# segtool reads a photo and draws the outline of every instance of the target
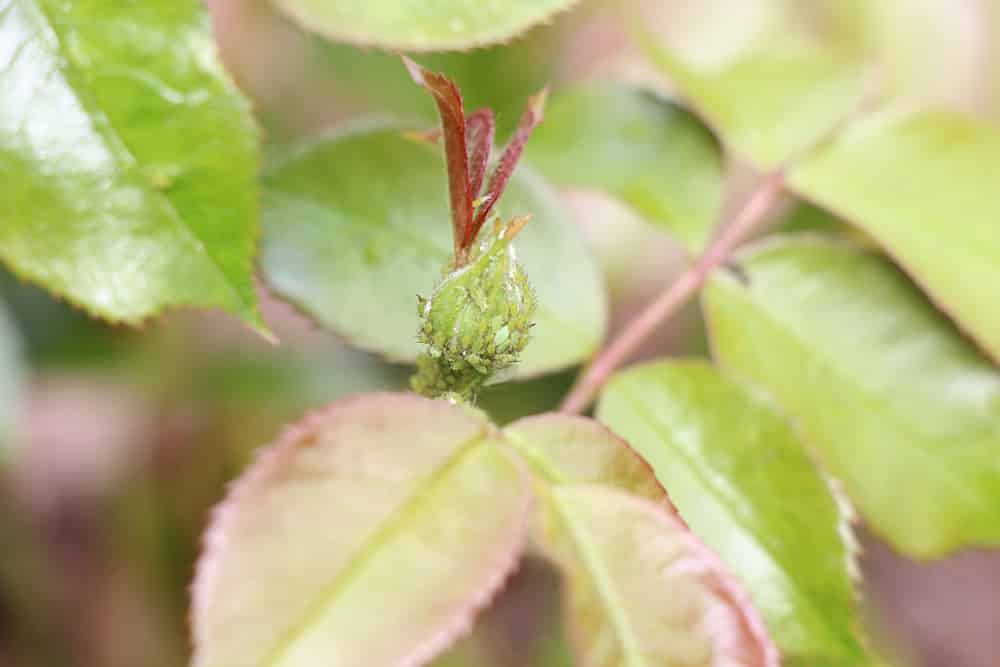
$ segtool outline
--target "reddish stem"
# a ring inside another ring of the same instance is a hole
[[[733,249],[748,237],[781,195],[785,181],[785,168],[779,168],[768,175],[720,235],[692,265],[641,313],[597,356],[580,377],[561,405],[562,412],[581,414],[591,404],[610,375],[622,364],[628,360],[642,342],[667,320],[699,290],[714,269],[725,261]]]

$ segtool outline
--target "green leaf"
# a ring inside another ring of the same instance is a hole
[[[990,13],[995,11],[992,3],[957,6],[946,2],[885,3],[863,0],[852,6],[854,29],[861,48],[878,63],[880,84],[894,97],[904,99],[908,104],[937,108],[949,107],[981,112],[991,83],[995,78],[986,52],[991,41]]]
[[[577,374],[575,369],[524,381],[516,382],[506,382],[485,386],[477,397],[477,407],[488,414],[493,422],[501,426],[527,416],[557,410],[562,399],[570,389]]]
[[[532,492],[523,468],[494,436],[490,425],[479,413],[450,404],[401,394],[375,394],[343,400],[292,428],[246,472],[214,515],[199,564],[193,595],[194,664],[201,667],[291,667],[321,664],[332,666],[422,664],[433,658],[467,627],[476,611],[492,597],[518,559],[526,532]]]
[[[969,545],[1000,545],[1000,373],[940,315],[886,258],[848,243],[817,240],[783,240],[761,246],[739,258],[750,277],[747,285],[719,272],[710,281],[703,300],[718,361],[767,389],[798,424],[805,440],[839,479],[872,528],[906,554],[932,558]]]
[[[786,422],[765,403],[703,361],[665,361],[633,368],[614,377],[604,391],[597,411],[598,418],[631,443],[650,464],[688,526],[708,544],[746,585],[783,654],[786,665],[856,666],[868,663],[859,638],[860,621],[855,609],[853,543],[847,516],[839,507],[829,487]]]
[[[872,117],[851,128],[838,141],[820,149],[791,174],[791,184],[805,196],[860,227],[885,247],[941,308],[945,310],[996,359],[1000,359],[1000,302],[996,297],[996,286],[1000,284],[1000,234],[996,233],[1000,212],[1000,200],[992,196],[1000,169],[1000,132],[986,123],[948,112],[927,112],[910,115],[883,115]]]
[[[526,149],[526,157],[555,183],[564,186],[594,188],[619,197],[652,222],[663,226],[694,252],[698,252],[710,238],[722,205],[723,189],[723,167],[720,147],[712,135],[697,118],[674,104],[651,93],[618,85],[591,86],[559,92],[552,97],[546,109],[546,122],[539,126]]]
[[[0,169],[6,189],[0,203],[0,256],[17,274],[110,321],[135,324],[171,305],[222,306],[264,333],[252,280],[256,207],[256,133],[247,105],[217,63],[205,10],[199,0],[160,0],[137,3],[111,3],[98,1],[0,0],[0,86],[5,92],[0,103]]]
[[[824,209],[804,201],[799,200],[794,202],[782,215],[777,225],[778,231],[783,234],[799,234],[808,232],[830,236],[846,236],[856,231]]]
[[[21,340],[12,320],[2,302],[0,302],[0,460],[5,459],[6,450],[13,437],[15,421],[20,409],[24,369],[21,357]]]
[[[273,0],[278,7],[303,27],[334,40],[392,50],[411,51],[442,51],[469,48],[506,41],[575,4],[576,0],[505,0],[501,2],[484,2],[480,0],[438,0],[432,3],[421,0],[373,0],[366,2],[351,0]]]
[[[815,142],[860,109],[866,95],[866,68],[837,51],[805,48],[786,52],[756,51],[717,71],[701,70],[689,66],[648,38],[649,50],[731,149],[762,167],[770,167],[792,156],[798,157],[788,178],[794,191],[863,229],[885,247],[940,305],[996,359],[1000,359],[1000,307],[996,307],[992,286],[1000,282],[1000,236],[992,232],[1000,215],[1000,203],[984,194],[993,191],[1000,164],[1000,133],[990,124],[950,112],[927,111],[918,113],[888,111],[869,116],[848,126],[833,141]],[[952,222],[960,214],[962,224]]]
[[[402,391],[407,387],[408,369],[386,363],[334,340],[312,343],[248,348],[244,346],[209,345],[207,349],[199,349],[196,342],[188,338],[173,343],[176,353],[172,356],[165,352],[166,344],[156,341],[149,346],[150,364],[160,364],[163,370],[157,372],[155,366],[146,373],[161,382],[172,375],[167,369],[179,369],[173,385],[156,385],[154,390],[163,393],[169,390],[180,399],[194,400],[207,405],[220,404],[235,412],[264,409],[273,413],[284,422],[341,398],[363,392]],[[140,364],[133,360],[131,366],[136,367]]]
[[[698,68],[690,65],[646,37],[647,49],[655,61],[679,88],[682,96],[690,101],[731,150],[763,167],[772,167],[810,147],[860,106],[866,94],[868,70],[855,59],[832,50],[805,47],[791,49],[761,48],[717,69]]]
[[[429,295],[452,251],[444,167],[439,148],[405,139],[397,129],[382,127],[332,136],[301,147],[266,173],[262,267],[271,285],[281,294],[360,347],[382,353],[393,361],[413,361],[420,350],[416,337],[418,322],[416,294]],[[533,214],[533,219],[513,243],[539,298],[532,338],[514,372],[527,377],[570,366],[587,358],[596,349],[603,334],[606,317],[603,289],[596,266],[585,249],[579,232],[550,188],[523,166],[517,170],[500,205],[505,215]]]
[[[560,565],[568,581],[568,610],[576,624],[577,650],[584,664],[601,666],[690,664],[707,667],[720,664],[778,666],[777,653],[764,637],[763,631],[743,594],[711,553],[704,548],[666,508],[611,488],[596,486],[570,486],[553,488],[547,496],[548,524],[543,537],[545,550]]]
[[[220,19],[220,41],[236,50],[230,54],[236,75],[254,101],[255,114],[261,123],[269,143],[300,137],[320,120],[326,125],[379,112],[391,112],[401,117],[428,121],[428,128],[439,121],[434,101],[414,84],[397,54],[330,41],[289,29],[284,16],[263,7],[238,5],[240,14],[251,12],[258,29],[272,35],[270,48],[282,53],[291,48],[301,51],[296,67],[276,85],[272,77],[238,76],[244,70],[235,70],[237,61],[252,66],[244,54],[253,54],[267,62],[272,55],[260,52],[258,41],[268,41],[263,35],[250,42],[239,38],[247,32],[238,21]],[[418,61],[430,70],[444,73],[457,82],[467,110],[471,112],[485,106],[497,112],[497,137],[506,137],[516,126],[527,98],[557,78],[565,31],[560,22],[531,31],[518,38],[516,48],[500,45],[472,50],[420,54]],[[283,35],[283,46],[274,45],[274,35]]]
[[[420,54],[419,61],[425,67],[436,72],[442,72],[455,81],[462,94],[466,109],[471,112],[482,107],[494,109],[497,114],[497,132],[504,137],[516,127],[526,99],[541,90],[555,76],[556,60],[560,44],[554,29],[536,31],[518,40],[517,48],[500,45],[463,52],[443,52]],[[413,86],[411,78],[395,54],[338,43],[316,40],[317,59],[326,69],[330,83],[344,97],[368,111],[389,110],[419,116],[434,124],[438,119],[434,103],[418,88]]]
[[[567,582],[569,621],[579,663],[597,667],[627,665],[716,665],[777,666],[777,654],[744,592],[712,553],[697,541],[675,514],[647,464],[632,452],[625,443],[591,420],[558,415],[546,415],[516,422],[504,431],[508,438],[533,467],[541,506],[534,537],[544,553],[560,567]]]
[[[521,419],[507,426],[503,432],[518,451],[530,464],[544,484],[599,485],[616,488],[653,502],[669,504],[665,490],[655,477],[646,462],[626,443],[600,424],[589,419],[552,413]]]

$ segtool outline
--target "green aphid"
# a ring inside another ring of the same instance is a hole
[[[511,241],[528,220],[520,217],[506,226],[496,225],[491,235],[474,249],[467,264],[444,278],[428,299],[418,298],[421,320],[418,337],[429,349],[418,361],[418,371],[410,383],[417,392],[434,396],[453,393],[469,401],[491,376],[515,363],[527,343],[537,302],[534,292],[523,269],[516,259]]]

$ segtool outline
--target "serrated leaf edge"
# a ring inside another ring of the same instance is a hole
[[[301,441],[308,438],[339,414],[348,413],[354,405],[374,400],[407,400],[432,401],[409,394],[389,392],[377,392],[357,395],[338,400],[319,410],[311,412],[298,422],[286,427],[273,444],[258,451],[257,457],[240,476],[230,483],[224,499],[213,508],[208,525],[202,537],[202,549],[196,565],[195,575],[189,588],[191,603],[188,620],[194,652],[206,638],[201,636],[196,619],[207,611],[215,593],[209,582],[217,581],[220,560],[211,556],[228,546],[228,528],[239,508],[241,499],[287,457],[293,454]],[[527,491],[516,541],[497,564],[493,575],[466,604],[456,610],[450,621],[400,659],[394,667],[421,667],[435,658],[470,630],[479,611],[488,606],[503,589],[504,584],[516,570],[528,544],[535,500],[527,465],[516,450],[508,448],[511,460],[518,468]],[[483,423],[479,436],[498,436],[495,427],[485,420],[485,416],[477,411],[466,412]]]
[[[656,476],[652,465],[625,440],[606,425],[594,419],[564,413],[548,413],[521,418],[503,428],[502,434],[519,454],[528,460],[529,468],[541,474],[543,481],[552,489],[546,489],[547,501],[555,507],[561,521],[570,531],[575,550],[582,553],[583,549],[571,527],[572,522],[551,492],[560,487],[598,487],[613,490],[637,502],[651,507],[658,519],[680,534],[683,542],[692,547],[688,554],[696,554],[707,561],[706,569],[713,571],[721,584],[725,597],[738,612],[749,633],[762,648],[763,667],[779,667],[778,649],[772,642],[759,612],[737,578],[713,551],[707,547],[689,527],[670,500],[669,493]],[[533,423],[550,421],[557,416],[561,421],[594,431],[608,438],[635,459],[648,474],[653,488],[659,492],[654,495],[641,494],[625,486],[605,483],[591,483],[565,482],[544,463],[523,450],[517,443],[522,439],[516,431]],[[568,588],[563,591],[563,607],[568,613],[570,594]],[[608,609],[616,627],[621,625],[617,610]],[[574,639],[573,644],[579,645],[579,639]]]
[[[264,320],[260,311],[258,298],[252,289],[250,301],[245,301],[212,255],[202,249],[211,264],[223,278],[226,285],[236,297],[236,301],[241,307],[238,312],[231,311],[223,305],[190,301],[163,301],[134,315],[121,317],[102,312],[96,307],[72,295],[54,290],[46,284],[46,280],[36,272],[19,267],[13,258],[0,256],[9,271],[21,281],[38,287],[53,297],[70,305],[95,320],[115,326],[125,326],[140,329],[164,317],[173,310],[189,307],[205,310],[220,308],[235,315],[268,342],[276,345],[277,339]],[[223,64],[216,44],[212,36],[212,22],[209,13],[199,8],[196,20],[202,30],[203,46],[209,49],[210,59],[194,58],[205,74],[215,76],[226,92],[235,99],[253,135],[255,172],[259,170],[261,159],[259,147],[260,127],[252,112],[252,104],[235,83]],[[255,229],[245,268],[252,284],[255,259],[258,253],[259,224]],[[53,26],[54,22],[43,9],[35,8],[58,47],[62,49],[62,39]],[[166,200],[172,215],[198,244],[202,245],[200,238],[189,229],[168,198],[161,193],[154,193]],[[131,155],[131,151],[119,137],[120,146]],[[81,109],[85,106],[75,90]],[[116,137],[118,131],[109,124]],[[254,209],[254,214],[259,213],[259,206]],[[256,184],[256,179],[251,179],[252,184]]]
[[[531,30],[543,26],[549,25],[560,15],[571,11],[582,0],[571,0],[564,5],[550,10],[528,21],[521,21],[519,27],[514,29],[510,34],[479,39],[459,40],[448,43],[422,43],[415,41],[384,42],[369,36],[359,36],[348,31],[337,30],[328,26],[316,27],[311,17],[306,16],[304,12],[287,7],[284,1],[276,0],[275,4],[282,13],[301,29],[333,42],[341,42],[363,48],[371,48],[392,53],[466,52],[483,47],[508,44],[522,37]]]

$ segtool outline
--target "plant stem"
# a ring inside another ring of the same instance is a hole
[[[581,414],[593,401],[606,381],[616,369],[630,358],[640,344],[673,315],[699,290],[713,270],[727,259],[733,249],[748,237],[779,198],[784,188],[786,168],[780,167],[768,174],[722,232],[695,262],[624,328],[610,344],[604,348],[578,379],[561,406],[561,412]]]

